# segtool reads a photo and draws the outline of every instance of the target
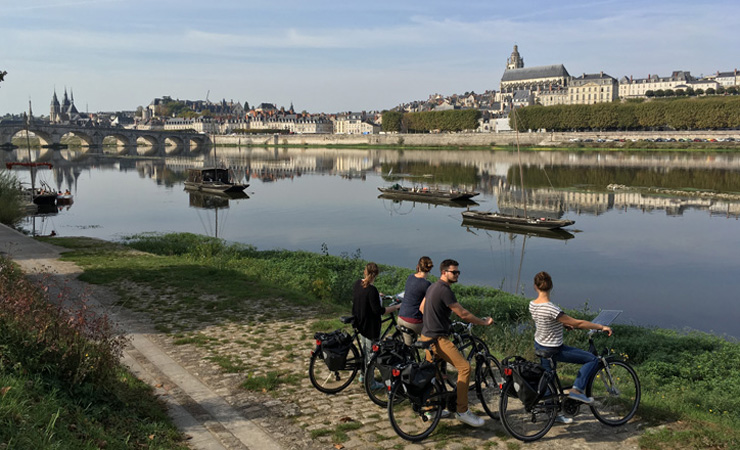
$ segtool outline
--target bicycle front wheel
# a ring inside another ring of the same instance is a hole
[[[377,355],[374,355],[370,360],[364,374],[364,387],[367,394],[373,403],[383,408],[387,407],[388,390],[384,379],[380,369],[377,365]]]
[[[444,406],[440,388],[435,383],[426,399],[422,402],[415,401],[408,396],[404,384],[396,380],[391,390],[388,402],[388,414],[391,425],[397,434],[408,441],[417,442],[426,438],[434,431],[440,420]]]
[[[622,425],[629,421],[636,413],[641,397],[641,390],[639,380],[633,368],[624,361],[607,361],[606,367],[602,366],[598,372],[591,378],[586,388],[586,394],[594,398],[594,402],[589,407],[598,420],[607,425],[614,426]]]
[[[354,344],[350,348],[344,369],[331,371],[324,362],[320,355],[320,350],[314,352],[311,357],[309,365],[309,378],[313,386],[320,391],[327,394],[335,394],[343,390],[349,386],[362,366],[362,361],[358,350]]]
[[[548,394],[531,406],[525,405],[518,397],[513,382],[507,382],[503,389],[499,404],[500,417],[505,429],[515,438],[525,442],[534,441],[544,436],[550,429],[554,423],[559,407],[556,387],[552,382],[548,383]]]
[[[501,385],[504,379],[499,361],[491,355],[487,355],[484,359],[482,358],[476,365],[475,385],[477,395],[485,411],[491,418],[498,419],[499,415],[497,409],[499,400],[501,393]]]

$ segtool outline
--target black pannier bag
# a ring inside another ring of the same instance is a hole
[[[401,372],[401,380],[404,384],[407,390],[408,395],[416,402],[422,402],[431,390],[433,381],[436,374],[436,369],[434,363],[425,361],[420,364],[414,362],[406,366]]]
[[[513,383],[517,396],[525,406],[531,406],[537,402],[545,393],[548,379],[547,372],[544,367],[539,364],[527,360],[519,356],[507,357],[502,362],[503,367],[511,369],[510,381]]]
[[[379,348],[375,362],[375,364],[381,375],[383,381],[388,381],[391,377],[392,368],[406,360],[403,357],[405,344],[397,339],[389,338],[378,343]]]
[[[345,369],[347,356],[352,343],[352,337],[340,329],[330,333],[316,333],[315,339],[321,342],[321,355],[329,370],[334,371]]]

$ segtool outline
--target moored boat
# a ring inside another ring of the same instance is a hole
[[[519,227],[513,227],[498,223],[463,219],[461,226],[466,227],[469,231],[473,228],[480,230],[486,230],[517,234],[521,235],[562,240],[574,239],[575,235],[563,229],[559,228],[552,229],[542,228],[535,229],[531,228],[526,229]]]
[[[439,201],[463,201],[468,200],[480,194],[478,192],[468,191],[462,191],[454,189],[445,190],[441,189],[425,188],[412,188],[404,187],[396,183],[388,188],[378,187],[378,190],[385,196],[389,198],[416,200],[422,200],[427,199]]]
[[[564,219],[555,219],[544,217],[530,217],[518,216],[494,212],[488,212],[472,210],[462,212],[463,222],[493,225],[506,229],[537,230],[554,230],[573,225],[576,221]]]
[[[188,177],[185,183],[185,190],[192,190],[218,194],[221,193],[229,193],[242,192],[250,185],[234,183],[231,179],[228,169],[218,168],[206,168],[202,169],[188,169]]]

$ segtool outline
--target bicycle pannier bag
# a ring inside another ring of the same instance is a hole
[[[503,363],[512,369],[511,381],[513,382],[515,390],[519,399],[523,402],[525,406],[531,406],[539,400],[546,390],[547,384],[546,370],[540,365],[517,356],[518,357],[508,358]]]
[[[345,368],[347,356],[348,355],[352,340],[351,336],[341,330],[337,330],[331,333],[317,333],[315,336],[316,339],[321,341],[321,354],[328,369],[332,371],[341,370]]]
[[[390,378],[393,367],[405,361],[400,355],[403,354],[403,343],[395,339],[388,339],[380,343],[380,348],[376,360],[376,366],[380,373],[383,380],[386,381]]]
[[[401,379],[406,387],[408,395],[420,401],[429,391],[436,373],[435,365],[431,362],[425,361],[420,364],[416,363],[412,363],[405,367],[401,373]]]

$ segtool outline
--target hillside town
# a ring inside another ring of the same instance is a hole
[[[718,71],[706,76],[696,77],[687,71],[677,70],[668,75],[648,74],[643,78],[625,75],[618,79],[602,71],[572,76],[563,64],[526,67],[516,44],[511,52],[497,90],[487,90],[481,93],[470,92],[448,95],[432,94],[425,100],[415,100],[387,109],[404,113],[474,109],[481,111],[476,132],[510,131],[508,117],[511,109],[535,105],[541,106],[591,104],[621,101],[643,101],[651,98],[714,95],[737,95],[740,88],[740,74],[736,68],[730,71]],[[261,103],[254,106],[236,101],[182,100],[166,96],[153,99],[146,107],[140,106],[136,111],[87,113],[81,113],[75,105],[73,92],[65,88],[61,102],[54,91],[48,118],[41,117],[52,123],[73,123],[85,126],[108,126],[140,129],[188,131],[211,134],[258,133],[316,134],[381,134],[382,111],[355,111],[328,113],[297,112],[292,103],[288,108],[270,103]]]

